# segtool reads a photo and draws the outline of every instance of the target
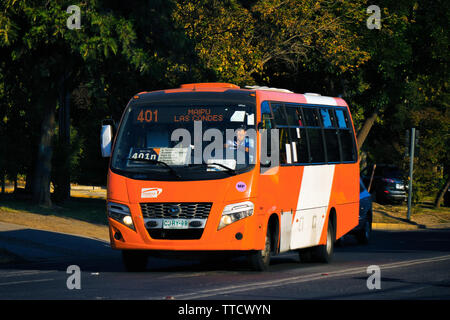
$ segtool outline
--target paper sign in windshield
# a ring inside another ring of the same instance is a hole
[[[245,117],[246,113],[245,111],[235,111],[231,117],[230,120],[232,122],[244,122]]]
[[[131,149],[129,158],[135,160],[157,160],[160,149],[158,148],[153,148],[145,149],[142,148],[138,149]]]
[[[159,156],[158,157],[158,161],[164,162],[165,163],[169,165],[184,165],[188,164],[188,162],[189,148],[160,148]]]

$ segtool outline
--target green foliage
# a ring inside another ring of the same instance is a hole
[[[370,31],[366,26],[368,1],[363,0],[349,1],[307,0],[300,2],[293,0],[228,0],[134,1],[133,5],[119,0],[102,0],[82,1],[77,4],[81,10],[81,30],[70,30],[66,27],[68,1],[7,0],[0,3],[0,142],[0,173],[5,172],[11,177],[32,172],[36,162],[43,115],[48,110],[59,112],[57,100],[62,87],[71,94],[71,146],[60,145],[54,134],[53,176],[57,176],[68,162],[74,183],[105,184],[107,160],[100,158],[98,136],[101,120],[108,117],[119,120],[125,105],[133,94],[140,91],[175,87],[188,82],[224,81],[241,85],[256,84],[287,88],[299,92],[319,92],[325,95],[343,96],[350,105],[357,131],[371,114],[377,111],[378,117],[362,149],[372,162],[396,163],[406,169],[405,130],[415,125],[420,131],[420,154],[416,161],[417,194],[436,192],[449,170],[448,32],[449,8],[448,1],[440,0],[425,4],[408,0],[388,0],[380,4],[382,29]]]

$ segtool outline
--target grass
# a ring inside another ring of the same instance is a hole
[[[82,198],[71,197],[70,199],[63,204],[59,204],[48,207],[37,206],[33,204],[28,200],[24,199],[19,199],[11,194],[0,195],[0,211],[13,212],[24,212],[48,216],[52,215],[62,217],[75,219],[86,222],[107,225],[106,212],[106,201],[102,199]]]
[[[420,225],[430,225],[444,223],[450,223],[450,208],[446,207],[434,208],[432,201],[425,199],[424,201],[413,206],[411,210],[410,220],[407,220],[407,204],[397,205],[388,205],[373,203],[373,208],[374,218],[373,222],[378,223],[406,223]]]
[[[106,201],[102,199],[82,198],[78,198],[72,197],[62,205],[56,205],[50,208],[46,207],[37,206],[33,204],[27,199],[18,197],[13,194],[0,195],[0,221],[29,227],[43,230],[73,234],[106,240],[109,240],[109,233],[107,225],[106,210]]]
[[[26,226],[38,229],[82,235],[107,240],[109,239],[109,233],[107,225],[106,210],[106,200],[97,198],[88,198],[92,196],[98,197],[98,193],[84,191],[77,197],[72,197],[62,205],[54,205],[52,208],[37,206],[33,204],[25,197],[18,194],[8,194],[0,195],[0,221],[10,223]],[[406,204],[400,205],[384,205],[373,202],[373,223],[399,223],[423,226],[444,223],[450,223],[450,208],[446,207],[435,209],[431,200],[425,198],[425,201],[412,207],[411,220],[407,220],[407,209]]]

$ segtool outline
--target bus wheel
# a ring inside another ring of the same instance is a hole
[[[320,245],[314,248],[314,260],[318,262],[329,263],[332,261],[334,249],[335,237],[335,230],[333,225],[330,220],[329,222],[328,220],[327,235],[326,244],[324,245]]]
[[[147,253],[145,251],[135,250],[122,250],[122,259],[125,269],[130,272],[138,272],[145,271],[147,265],[148,257]]]
[[[300,249],[298,250],[300,261],[301,262],[312,262],[313,260],[313,255],[312,257],[313,252],[314,251],[312,250],[316,248],[303,248],[305,249]]]
[[[250,256],[250,262],[253,269],[253,270],[258,271],[267,271],[269,267],[272,248],[271,249],[272,237],[269,228],[268,228],[266,237],[265,242],[265,246],[263,250],[259,250],[251,253]]]

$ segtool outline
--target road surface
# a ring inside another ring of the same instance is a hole
[[[358,245],[350,235],[346,237],[342,246],[335,249],[334,261],[330,264],[300,263],[297,253],[293,252],[274,257],[268,272],[255,272],[250,270],[245,258],[236,258],[229,262],[201,263],[197,261],[188,261],[151,258],[146,273],[129,273],[124,271],[119,252],[113,250],[103,241],[64,234],[36,230],[0,223],[0,254],[7,252],[10,259],[0,265],[0,299],[111,299],[240,300],[348,299],[450,299],[450,229],[406,231],[374,231],[373,240],[368,246]],[[68,266],[78,266],[81,276],[75,279],[76,273]],[[377,283],[377,271],[370,265],[378,267],[380,277]]]

